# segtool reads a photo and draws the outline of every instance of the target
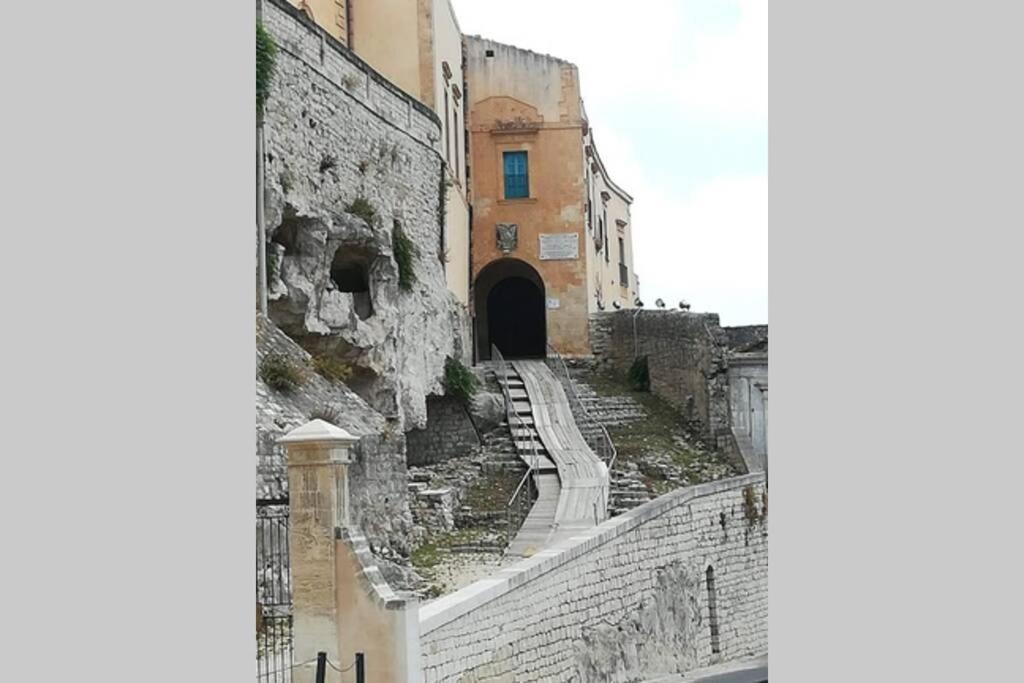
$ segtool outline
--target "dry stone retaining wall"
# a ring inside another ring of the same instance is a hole
[[[429,465],[468,455],[476,447],[480,445],[480,439],[466,408],[460,400],[449,396],[427,397],[427,423],[425,429],[415,429],[407,432],[407,463],[412,466],[420,466]]]
[[[637,681],[767,651],[767,497],[764,475],[755,474],[677,490],[608,521],[474,585],[420,608],[421,654],[425,681]],[[707,574],[713,568],[719,652],[713,652]]]
[[[604,312],[592,315],[590,320],[592,349],[597,364],[621,374],[626,372],[637,356],[648,357],[651,390],[679,410],[692,428],[698,431],[712,444],[720,448],[729,448],[731,439],[728,376],[728,340],[716,314],[643,310]]]

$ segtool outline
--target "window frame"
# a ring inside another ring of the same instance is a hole
[[[503,199],[508,200],[518,200],[531,198],[530,189],[529,166],[529,150],[502,150],[502,185]],[[523,171],[522,175],[511,175],[508,173],[509,167],[509,159],[513,157],[521,157],[523,161]],[[521,190],[524,194],[509,195],[510,181],[513,178],[517,179],[522,177]]]

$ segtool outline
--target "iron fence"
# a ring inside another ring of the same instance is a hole
[[[293,662],[292,627],[292,599],[288,539],[289,511],[287,498],[257,500],[256,515],[257,533],[256,568],[257,630],[257,681],[264,683],[290,683]]]
[[[491,358],[496,366],[496,371],[502,391],[506,412],[506,418],[517,452],[520,452],[520,444],[525,440],[530,445],[524,451],[528,465],[527,471],[523,476],[506,506],[507,530],[507,544],[511,544],[514,535],[523,524],[539,494],[534,478],[541,445],[533,428],[526,424],[515,411],[508,387],[508,377],[513,371],[511,364],[506,361],[497,346],[491,345]]]

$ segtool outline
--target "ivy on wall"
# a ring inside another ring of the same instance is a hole
[[[257,22],[256,29],[256,79],[257,113],[262,115],[264,105],[269,94],[270,86],[273,78],[276,61],[277,46],[274,40],[261,24]]]

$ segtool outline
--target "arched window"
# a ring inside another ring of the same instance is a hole
[[[708,566],[706,573],[706,579],[708,594],[709,621],[711,640],[711,649],[713,654],[720,654],[720,647],[719,630],[716,601],[714,570],[712,566]]]

